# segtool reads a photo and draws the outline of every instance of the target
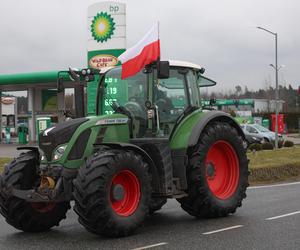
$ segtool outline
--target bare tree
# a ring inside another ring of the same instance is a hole
[[[240,85],[236,85],[235,88],[236,95],[239,96],[240,95],[242,91],[242,87]]]

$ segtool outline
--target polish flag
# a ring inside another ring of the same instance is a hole
[[[122,63],[122,74],[121,78],[124,79],[137,73],[148,64],[152,63],[160,58],[160,50],[159,29],[159,25],[157,22],[140,41],[134,46],[128,49],[122,54],[118,58]]]

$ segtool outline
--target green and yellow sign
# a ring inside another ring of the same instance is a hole
[[[101,2],[91,5],[88,9],[88,21],[89,25],[88,40],[88,66],[92,68],[99,69],[106,67],[114,66],[119,64],[117,57],[125,51],[126,43],[126,5],[122,3],[114,2]]]
[[[126,47],[126,4],[115,2],[101,2],[91,5],[88,9],[88,24],[89,29],[88,36],[88,53],[87,57],[88,63],[88,67],[97,69],[119,65],[118,56],[124,52]],[[88,99],[88,114],[91,115],[95,114],[96,106],[95,108],[96,88],[97,84],[93,82],[90,82],[87,89]]]
[[[105,13],[107,12],[101,12],[94,16],[94,18],[91,25],[91,32],[94,39],[95,40],[102,43],[105,42],[110,39],[114,32],[115,28],[115,24],[114,19],[110,16],[112,15]]]

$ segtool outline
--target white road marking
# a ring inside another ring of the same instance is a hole
[[[234,229],[243,227],[243,225],[238,225],[230,227],[229,227],[216,230],[203,233],[201,234],[205,235],[208,235],[216,233],[225,231]]]
[[[165,245],[169,244],[166,242],[163,242],[159,243],[151,245],[141,247],[132,249],[133,250],[140,250],[152,248],[164,245]]]
[[[300,211],[298,211],[290,213],[277,216],[268,218],[264,219],[266,220],[273,220],[289,216],[295,215],[296,214],[300,214]]]
[[[293,182],[289,183],[285,183],[279,184],[270,185],[256,186],[248,187],[248,189],[253,189],[268,188],[276,187],[289,186],[296,185],[300,185],[300,182]]]

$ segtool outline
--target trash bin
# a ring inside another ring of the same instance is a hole
[[[284,115],[282,114],[278,114],[278,133],[282,133],[280,134],[284,133]],[[276,121],[276,114],[272,114],[271,116],[272,120],[272,131],[274,131],[275,133]]]
[[[5,130],[5,140],[6,144],[10,144],[11,142],[11,136],[10,132],[11,128],[10,127],[6,127]]]
[[[20,124],[18,128],[18,134],[19,144],[26,144],[28,143],[27,139],[28,131],[28,126],[27,128],[26,124]]]
[[[39,139],[39,134],[48,128],[51,127],[51,118],[49,117],[40,117],[36,119],[36,130],[37,142]]]

